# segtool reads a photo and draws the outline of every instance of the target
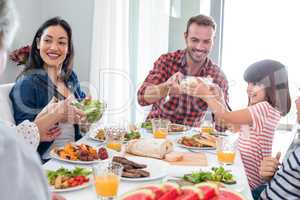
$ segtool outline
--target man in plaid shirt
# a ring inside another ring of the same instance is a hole
[[[147,118],[147,119],[156,118],[163,118],[168,119],[173,123],[182,124],[192,126],[199,126],[202,119],[207,109],[207,104],[199,98],[186,95],[180,89],[180,81],[186,76],[184,75],[202,77],[211,77],[214,83],[220,87],[224,94],[225,101],[228,102],[228,83],[224,74],[217,65],[216,66],[208,56],[213,46],[216,25],[212,18],[204,15],[199,15],[189,19],[186,31],[184,34],[186,45],[186,49],[173,52],[162,55],[154,64],[153,68],[149,73],[138,92],[138,103],[143,106],[152,105],[152,108]],[[164,98],[169,95],[169,98]]]

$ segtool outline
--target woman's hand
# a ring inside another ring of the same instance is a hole
[[[59,102],[56,109],[60,116],[61,122],[74,124],[78,124],[84,117],[85,119],[85,114],[84,112],[73,105],[71,103],[71,98],[69,98],[63,101]]]
[[[41,141],[51,141],[53,140],[60,135],[60,130],[56,127],[55,129],[51,129],[55,125],[60,122],[65,122],[73,124],[77,124],[83,118],[85,118],[85,113],[71,104],[71,98],[67,99],[63,101],[57,102],[56,103],[54,99],[50,101],[48,105],[38,114],[34,121],[37,126],[39,130],[40,136]]]
[[[59,125],[55,125],[52,127],[47,131],[43,133],[44,132],[40,132],[40,141],[45,142],[50,142],[54,140],[62,133],[61,130],[58,126]]]
[[[280,165],[279,161],[281,154],[279,151],[274,159],[274,157],[268,157],[264,158],[262,162],[261,163],[260,170],[259,172],[261,176],[262,176],[264,180],[269,181],[274,175],[278,169],[279,164]]]
[[[42,112],[50,114],[48,113],[50,113],[56,117],[58,123],[59,122],[75,124],[79,123],[81,119],[85,117],[85,116],[84,112],[77,108],[73,105],[71,104],[74,98],[70,97],[65,100],[57,102],[56,103],[55,99],[51,100],[47,106],[45,107],[41,113],[41,115],[43,115]]]

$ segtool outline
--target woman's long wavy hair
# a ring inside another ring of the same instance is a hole
[[[23,71],[20,75],[22,75],[30,72],[37,69],[43,69],[44,62],[40,55],[39,49],[37,47],[43,33],[48,27],[53,26],[61,26],[66,32],[68,36],[68,51],[65,59],[63,63],[61,71],[58,77],[62,80],[67,80],[71,74],[73,67],[74,51],[72,39],[72,30],[70,26],[65,20],[60,18],[61,17],[55,17],[50,19],[43,23],[37,31],[33,39],[32,46],[31,44],[31,49],[28,60]]]

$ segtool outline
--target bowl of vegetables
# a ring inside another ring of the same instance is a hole
[[[102,101],[95,99],[85,99],[79,102],[75,102],[73,103],[76,107],[80,109],[86,114],[87,120],[90,123],[94,123],[100,120],[101,119],[103,114],[107,107],[106,103]]]

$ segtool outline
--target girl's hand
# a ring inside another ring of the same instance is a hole
[[[213,95],[214,97],[214,90],[216,90],[213,85],[209,84],[209,85],[207,84],[199,78],[197,78],[196,81],[189,84],[182,84],[181,87],[181,91],[186,94],[191,96],[198,97],[204,99],[211,98]]]

